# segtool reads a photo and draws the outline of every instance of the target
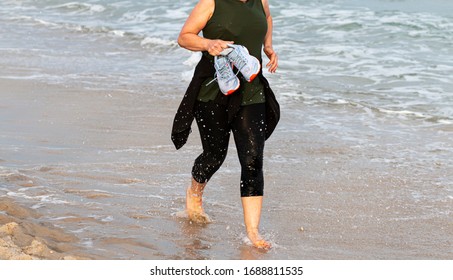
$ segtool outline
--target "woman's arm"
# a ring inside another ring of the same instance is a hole
[[[268,28],[264,41],[264,51],[267,56],[270,60],[266,67],[268,67],[269,72],[273,73],[277,70],[278,66],[278,57],[276,53],[273,48],[272,40],[273,26],[273,22],[272,17],[270,11],[268,0],[262,0],[263,7],[265,12],[268,26]]]
[[[230,44],[234,42],[219,40],[212,40],[204,38],[198,35],[205,26],[208,21],[211,17],[214,11],[215,5],[214,0],[200,0],[191,13],[185,23],[179,35],[178,40],[178,44],[182,47],[192,51],[208,51],[211,55],[215,56],[219,55],[222,50],[228,47],[227,44]]]

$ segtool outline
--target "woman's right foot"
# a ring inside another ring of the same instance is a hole
[[[204,212],[202,205],[202,192],[193,191],[191,187],[189,187],[186,192],[186,211],[188,215],[189,220],[196,223],[203,224],[209,223],[212,221],[211,220],[208,215]]]

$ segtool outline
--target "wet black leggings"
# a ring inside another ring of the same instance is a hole
[[[228,123],[228,115],[226,106],[212,102],[197,102],[195,115],[200,133],[203,148],[203,152],[195,161],[192,171],[192,175],[195,180],[200,183],[206,183],[220,167],[226,158],[231,130],[233,133],[235,142],[241,167],[241,197],[256,196],[262,196],[264,184],[263,175],[263,154],[265,139],[265,104],[254,104],[241,107],[231,124]]]

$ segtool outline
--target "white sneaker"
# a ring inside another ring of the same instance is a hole
[[[249,82],[253,81],[260,71],[261,67],[259,60],[255,57],[250,55],[248,49],[241,45],[228,44],[228,51],[231,47],[232,50],[228,52],[226,56],[230,62],[234,64],[234,65],[242,74],[245,79]]]
[[[240,81],[234,73],[232,68],[231,63],[226,56],[214,56],[214,67],[216,71],[216,77],[219,87],[221,91],[224,95],[229,95],[236,91],[240,86]]]

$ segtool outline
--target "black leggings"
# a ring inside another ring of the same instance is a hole
[[[195,161],[192,171],[192,175],[195,180],[200,183],[208,182],[213,175],[220,167],[226,158],[231,130],[233,133],[235,142],[241,167],[241,197],[256,196],[262,196],[264,187],[263,170],[263,154],[265,139],[265,103],[242,106],[230,125],[228,122],[228,113],[225,105],[217,104],[213,102],[197,102],[195,113],[195,117],[197,122],[200,134],[203,148],[203,152]]]

